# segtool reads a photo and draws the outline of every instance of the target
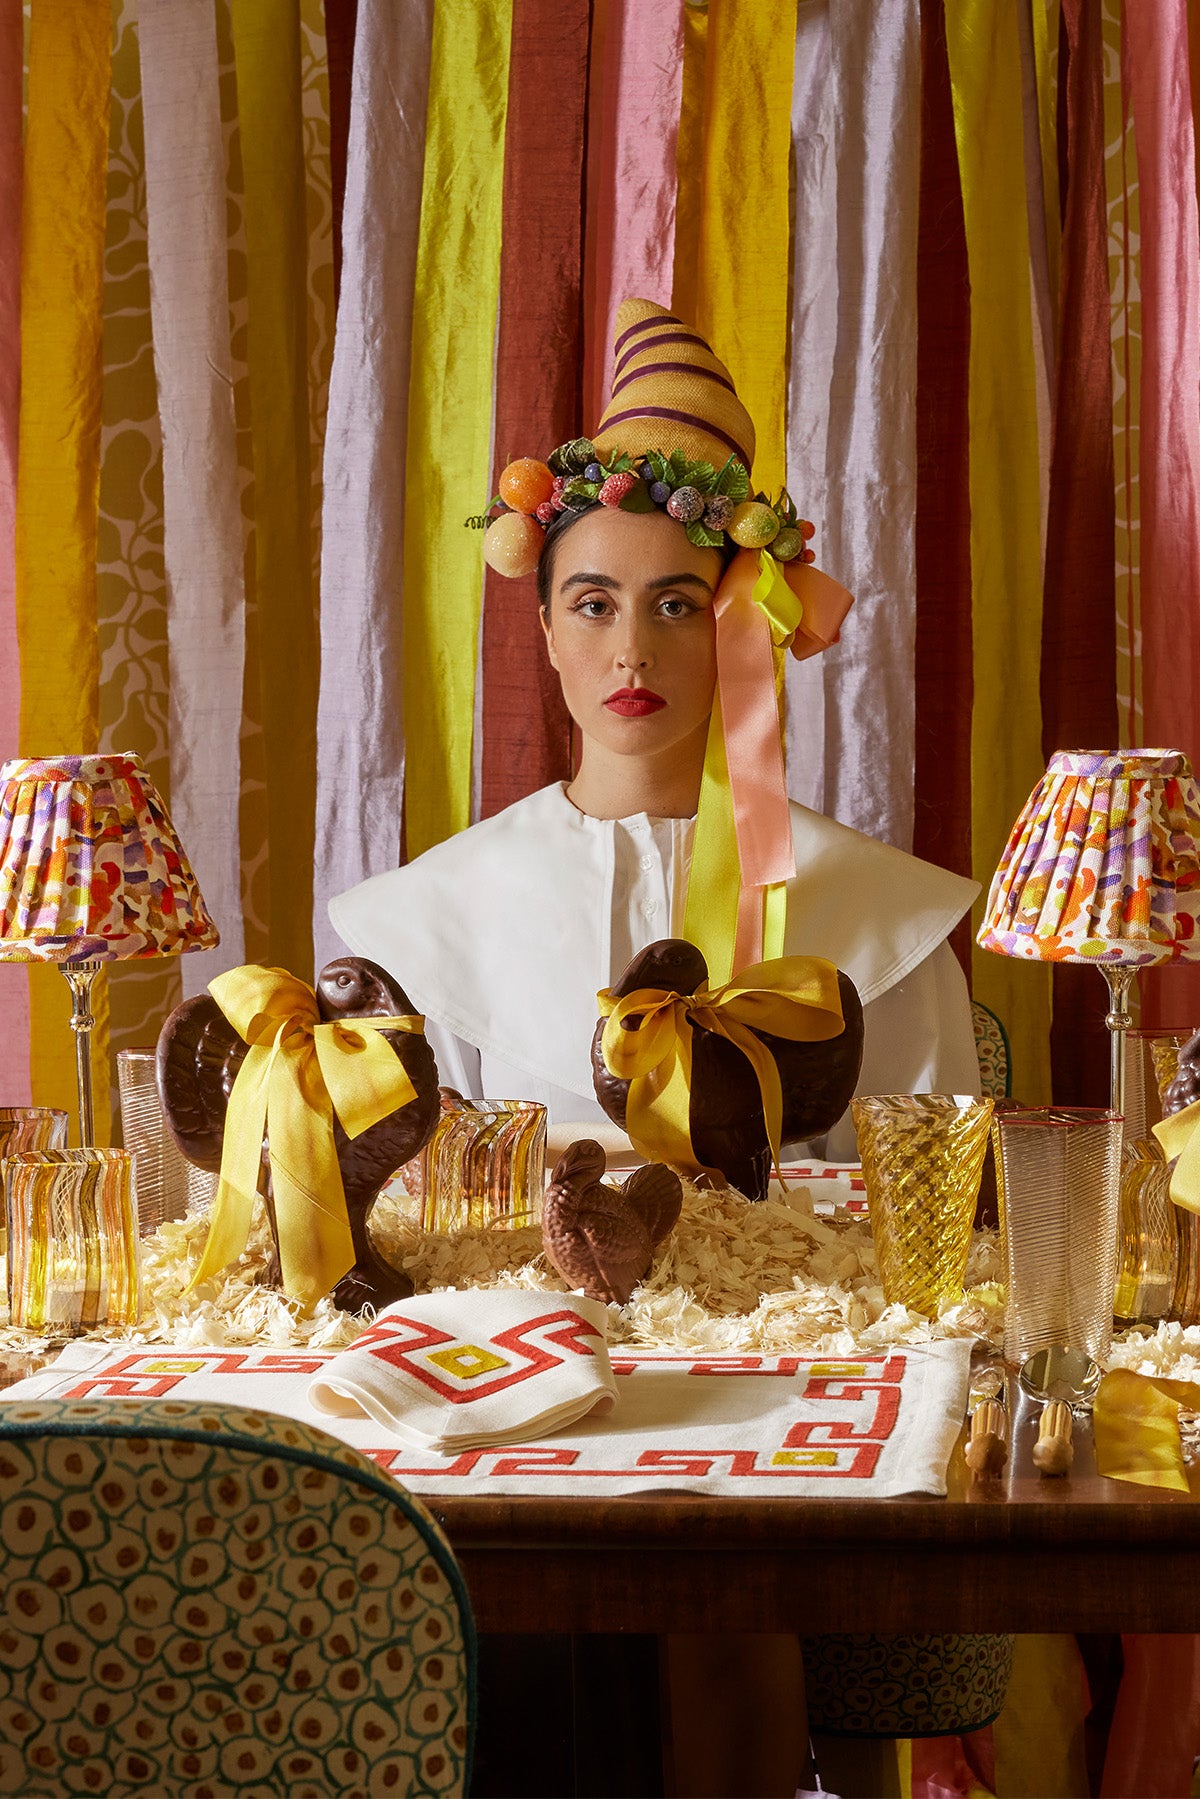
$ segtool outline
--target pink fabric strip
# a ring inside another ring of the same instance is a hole
[[[751,598],[759,573],[759,557],[750,551],[737,554],[715,595],[716,649],[724,732],[743,888],[785,881],[796,873],[775,688],[771,635],[766,616]]]
[[[608,395],[613,365],[612,330],[618,305],[624,297],[639,296],[670,308],[675,221],[677,124],[681,105],[683,7],[628,6],[600,0],[595,29],[598,55],[592,69],[596,111],[589,119],[588,187],[591,194],[587,238],[591,249],[585,264],[585,306],[584,429],[594,427]]]
[[[1102,1799],[1119,1799],[1135,1793],[1145,1799],[1166,1799],[1190,1791],[1194,1758],[1200,1746],[1200,1638],[1192,1634],[1166,1635],[1123,1635],[1124,1667],[1108,1741],[1101,1789]]]
[[[1142,341],[1140,446],[1142,642],[1144,687],[1143,740],[1182,748],[1196,761],[1200,746],[1200,458],[1200,275],[1193,116],[1191,108],[1187,9],[1175,0],[1143,0],[1123,10],[1125,62],[1135,133],[1140,196]],[[1189,1011],[1200,1008],[1200,969],[1177,969],[1170,976],[1168,1010]],[[1143,1009],[1154,1023],[1160,999],[1160,982],[1145,984]]]
[[[21,232],[23,25],[21,0],[0,0],[0,759],[17,755],[20,688],[15,589],[15,524],[20,373],[20,254]],[[0,972],[0,1104],[30,1105],[28,981],[23,967],[11,964]]]

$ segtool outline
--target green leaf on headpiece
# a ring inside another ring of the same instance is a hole
[[[600,484],[584,480],[581,476],[568,481],[563,490],[563,497],[569,504],[576,505],[586,504],[597,499]]]
[[[633,460],[627,453],[621,453],[610,461],[601,465],[609,475],[621,472],[633,472],[635,467]]]
[[[634,513],[647,513],[659,510],[650,497],[648,487],[644,480],[638,479],[634,486],[619,502],[619,509]]]
[[[552,451],[547,459],[547,465],[555,476],[565,476],[571,472],[571,467],[566,458],[566,453],[568,446],[559,446]]]
[[[647,454],[646,459],[651,468],[655,481],[662,482],[667,482],[669,473],[667,458],[659,451],[652,451]]]
[[[691,465],[681,451],[676,450],[672,452],[667,462],[665,478],[674,488],[686,483]]]
[[[686,535],[689,541],[698,547],[707,547],[720,548],[724,546],[725,536],[723,532],[715,532],[710,530],[700,521],[695,521],[686,525]]]
[[[596,452],[592,441],[581,437],[564,447],[563,454],[569,469],[580,471],[596,458]]]
[[[727,496],[737,504],[745,501],[749,494],[749,482],[747,472],[743,464],[736,457],[731,456],[716,476],[714,492],[718,494]]]

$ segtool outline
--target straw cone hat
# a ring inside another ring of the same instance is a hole
[[[652,301],[630,297],[618,309],[614,339],[615,361],[610,399],[592,440],[603,461],[620,451],[636,457],[652,450],[679,450],[692,461],[707,461],[719,469],[732,454],[750,471],[755,448],[754,426],[736,393],[729,371],[698,332]]]

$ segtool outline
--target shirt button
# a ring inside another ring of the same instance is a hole
[[[654,860],[652,856],[648,855],[641,856],[639,867],[644,871],[648,872],[652,870],[654,866]]]
[[[654,899],[648,899],[642,903],[642,911],[644,916],[648,919],[653,918],[658,910],[658,901]]]

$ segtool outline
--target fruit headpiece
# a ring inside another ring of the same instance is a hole
[[[773,503],[750,488],[756,434],[727,369],[697,332],[651,301],[628,298],[617,312],[612,393],[595,435],[560,446],[544,463],[528,457],[509,463],[499,481],[500,514],[487,525],[484,558],[499,574],[519,578],[537,569],[548,528],[559,514],[602,506],[639,513],[663,508],[699,547],[737,546],[714,596],[717,674],[682,934],[704,952],[713,983],[727,982],[732,972],[783,955],[787,883],[796,872],[783,757],[783,653],[803,659],[834,644],[852,596],[813,566],[812,526],[799,518],[785,490]]]
[[[664,509],[684,526],[689,540],[700,547],[769,549],[777,562],[812,562],[813,525],[800,519],[785,489],[773,502],[751,491],[749,471],[755,447],[754,425],[736,393],[728,370],[700,335],[653,302],[629,298],[618,309],[612,394],[594,439],[579,438],[554,450],[545,462],[526,457],[509,463],[501,475],[496,502],[503,510],[490,522],[484,544],[485,561],[502,575],[518,578],[536,570],[547,528],[560,513],[586,510],[597,504],[635,513]]]

